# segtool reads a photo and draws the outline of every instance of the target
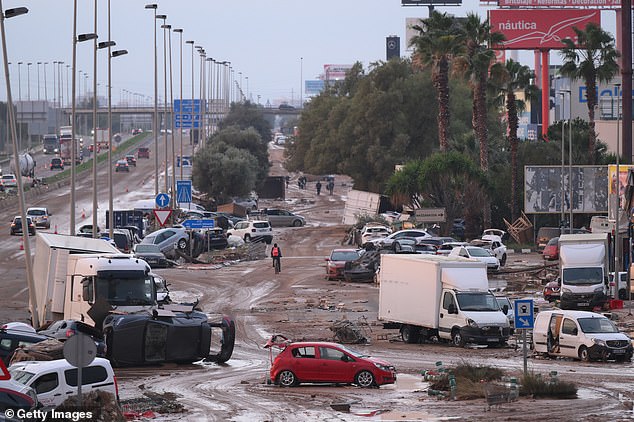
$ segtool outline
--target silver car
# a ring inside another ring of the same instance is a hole
[[[303,216],[297,215],[289,211],[281,209],[266,209],[262,211],[266,216],[270,223],[272,227],[300,227],[305,225],[305,219]]]
[[[189,236],[185,228],[166,228],[158,230],[144,237],[141,244],[151,244],[158,245],[160,250],[166,257],[174,259],[177,258],[176,249],[183,251],[187,250],[189,246]]]

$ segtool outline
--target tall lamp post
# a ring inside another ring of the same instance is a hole
[[[616,148],[617,152],[616,157],[616,197],[615,238],[615,256],[614,281],[616,286],[615,291],[616,291],[615,298],[618,298],[618,284],[620,281],[620,273],[621,269],[620,260],[622,252],[622,246],[620,242],[620,188],[621,184],[620,177],[620,153],[621,155],[619,125],[620,127],[620,90],[621,84],[615,84],[617,95],[617,144]]]
[[[180,77],[180,94],[179,99],[180,103],[179,116],[179,124],[178,126],[180,142],[180,180],[184,179],[183,178],[183,143],[182,134],[183,112],[183,67],[182,56],[183,40],[182,35],[184,29],[178,28],[173,30],[175,32],[179,34],[179,38],[180,46],[179,50],[180,62],[179,79]],[[173,194],[176,194],[175,190]]]
[[[560,92],[561,100],[562,115],[561,118],[562,122],[561,133],[561,170],[560,178],[561,190],[560,194],[561,198],[561,220],[560,225],[562,230],[564,229],[565,217],[565,210],[564,206],[565,202],[565,190],[566,192],[564,181],[564,162],[565,150],[564,146],[565,136],[565,115],[564,110],[565,96],[565,92]]]
[[[39,102],[41,98],[40,95],[40,64],[41,66],[42,62],[37,62],[37,88],[38,86],[37,93],[37,98]]]
[[[19,150],[17,141],[16,124],[11,93],[7,48],[4,23],[5,19],[22,15],[28,13],[27,7],[21,7],[9,9],[3,12],[2,3],[0,0],[0,28],[2,44],[4,70],[7,95],[7,105],[9,116],[9,121],[13,150],[13,162],[16,169],[19,169]],[[27,283],[29,291],[30,309],[33,327],[39,328],[40,323],[38,313],[36,307],[36,291],[34,282],[28,230],[22,229],[22,240],[24,248]],[[27,219],[22,179],[19,175],[17,179],[20,214],[23,227]]]
[[[97,52],[98,48],[97,37],[93,38],[93,123],[93,135],[92,168],[92,185],[93,189],[92,196],[92,238],[98,238],[97,227],[98,202],[97,197],[97,158],[98,154],[97,143],[98,122],[97,109]],[[97,22],[97,13],[98,7],[97,0],[94,0],[94,32],[96,35],[98,29]]]
[[[33,63],[31,62],[27,62],[27,101],[31,102],[29,101],[31,100],[30,93],[30,67],[31,67]]]
[[[168,33],[169,64],[169,89],[170,95],[168,108],[170,117],[168,121],[170,122],[171,132],[170,136],[171,140],[171,165],[172,169],[171,176],[172,174],[171,183],[171,195],[172,199],[170,203],[173,209],[176,201],[175,165],[175,131],[173,107],[173,86],[172,59],[171,36],[171,25],[166,25],[166,29]],[[168,174],[166,165],[166,176]]]
[[[192,119],[190,131],[190,145],[193,145],[193,136],[195,125],[194,112],[195,108],[194,103],[194,86],[195,82],[194,77],[195,77],[194,72],[194,48],[195,40],[187,40],[186,43],[191,45],[191,90],[192,112]]]
[[[168,88],[167,80],[168,76],[167,63],[167,32],[171,29],[171,25],[164,24],[160,25],[163,30],[164,40],[163,46],[164,52],[164,114],[164,131],[165,153],[164,163],[165,167],[165,193],[169,193],[169,177],[168,160],[169,156],[168,145],[168,100],[169,102],[167,86]],[[174,202],[170,201],[170,207]]]
[[[74,0],[73,13],[73,35],[72,58],[72,83],[71,106],[71,187],[70,210],[70,235],[75,236],[75,209],[76,201],[75,197],[76,181],[76,157],[77,153],[76,149],[75,134],[76,84],[76,46],[78,42],[84,42],[89,40],[93,40],[97,38],[97,34],[91,33],[76,35],[77,21],[77,0]],[[59,77],[60,71],[57,72]]]
[[[153,126],[154,146],[155,172],[154,176],[155,182],[155,196],[159,193],[158,183],[159,185],[158,176],[158,130],[159,132],[158,123],[158,69],[157,46],[157,39],[156,20],[158,19],[157,10],[157,4],[147,4],[144,9],[152,9],[154,13],[153,25],[154,29],[154,103]]]

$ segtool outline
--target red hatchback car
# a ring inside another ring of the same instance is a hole
[[[555,260],[559,259],[559,237],[554,237],[549,240],[542,253],[545,260]]]
[[[298,342],[296,343],[287,343],[284,348],[275,359],[270,369],[270,379],[275,384],[287,387],[295,386],[301,383],[321,383],[354,384],[364,388],[396,383],[396,371],[394,366],[383,360],[375,358],[353,351],[345,346],[336,343],[324,342]]]
[[[326,260],[326,275],[327,279],[344,279],[344,271],[346,262],[354,261],[359,258],[362,250],[354,249],[334,249]]]

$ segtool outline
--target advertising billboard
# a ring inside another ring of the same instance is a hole
[[[573,213],[595,213],[608,214],[608,166],[572,166],[572,199],[569,194],[570,188],[569,181],[568,166],[564,166],[563,170],[564,202],[564,212],[569,213],[571,204]],[[530,214],[562,213],[562,166],[525,166],[524,213]]]
[[[620,0],[498,0],[497,3],[499,7],[550,7],[548,8],[556,7],[573,7],[577,8],[582,7],[590,7],[602,9],[603,8],[619,8],[621,3]]]
[[[461,5],[463,0],[401,0],[402,6],[430,6],[439,5],[437,6],[444,5]]]
[[[353,65],[344,65],[328,64],[324,64],[324,77],[326,80],[333,79],[345,79],[346,73],[351,70]]]
[[[505,9],[503,10],[489,10],[489,17],[492,31],[503,33],[506,40],[492,48],[498,48],[514,50],[529,49],[559,49],[563,47],[562,39],[568,38],[575,39],[575,34],[572,28],[576,27],[581,29],[591,22],[601,26],[601,14],[599,10],[587,9],[576,10],[566,9],[547,9],[549,10],[529,9],[522,10],[516,9]]]

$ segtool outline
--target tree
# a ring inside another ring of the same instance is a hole
[[[230,146],[223,142],[214,142],[203,147],[195,154],[192,172],[192,180],[195,188],[215,198],[218,203],[223,203],[233,196],[244,196],[254,189],[258,170],[258,160],[246,150]]]
[[[597,91],[597,82],[608,82],[620,71],[617,61],[619,54],[614,45],[614,39],[611,34],[605,31],[599,26],[593,23],[588,23],[584,29],[572,28],[576,35],[577,43],[568,38],[562,40],[564,47],[560,52],[564,61],[560,71],[562,75],[575,79],[582,79],[586,86],[586,93],[588,113],[588,119],[590,127],[590,135],[588,147],[589,164],[594,164],[596,160],[596,152],[595,108],[598,104]]]
[[[492,75],[495,88],[499,94],[498,102],[503,103],[506,111],[506,119],[508,127],[507,135],[510,146],[511,154],[511,217],[513,221],[519,216],[518,207],[518,164],[517,160],[518,152],[518,139],[517,132],[519,124],[519,114],[525,107],[524,101],[516,97],[516,92],[523,92],[527,100],[537,96],[537,88],[530,82],[534,77],[534,72],[527,66],[522,65],[518,62],[510,59],[503,65],[498,64],[492,67]]]
[[[267,145],[262,139],[259,133],[252,126],[242,130],[238,125],[225,127],[217,133],[212,136],[210,140],[211,143],[221,142],[239,149],[245,150],[252,154],[258,161],[257,178],[257,182],[263,182],[267,175],[270,167]]]
[[[446,208],[446,221],[451,222],[457,217],[464,217],[472,233],[480,231],[479,222],[481,217],[483,205],[487,203],[488,191],[488,185],[485,175],[471,159],[464,154],[454,151],[450,151],[445,153],[437,152],[422,160],[416,160],[408,162],[401,171],[397,172],[388,180],[386,192],[397,205],[412,205],[412,197],[423,206]],[[447,233],[450,227],[444,227],[443,231]]]
[[[451,60],[464,51],[464,36],[454,17],[433,10],[429,18],[420,20],[420,24],[412,27],[418,34],[413,37],[409,45],[414,47],[414,61],[420,66],[430,66],[432,70],[432,81],[437,94],[438,116],[438,135],[441,151],[447,151],[449,142],[450,109],[449,104],[449,72]]]
[[[272,139],[272,129],[270,123],[265,119],[261,109],[255,104],[247,101],[243,103],[232,103],[229,112],[225,118],[218,123],[219,130],[233,126],[237,126],[242,129],[247,129],[252,126],[259,134],[265,147]]]

